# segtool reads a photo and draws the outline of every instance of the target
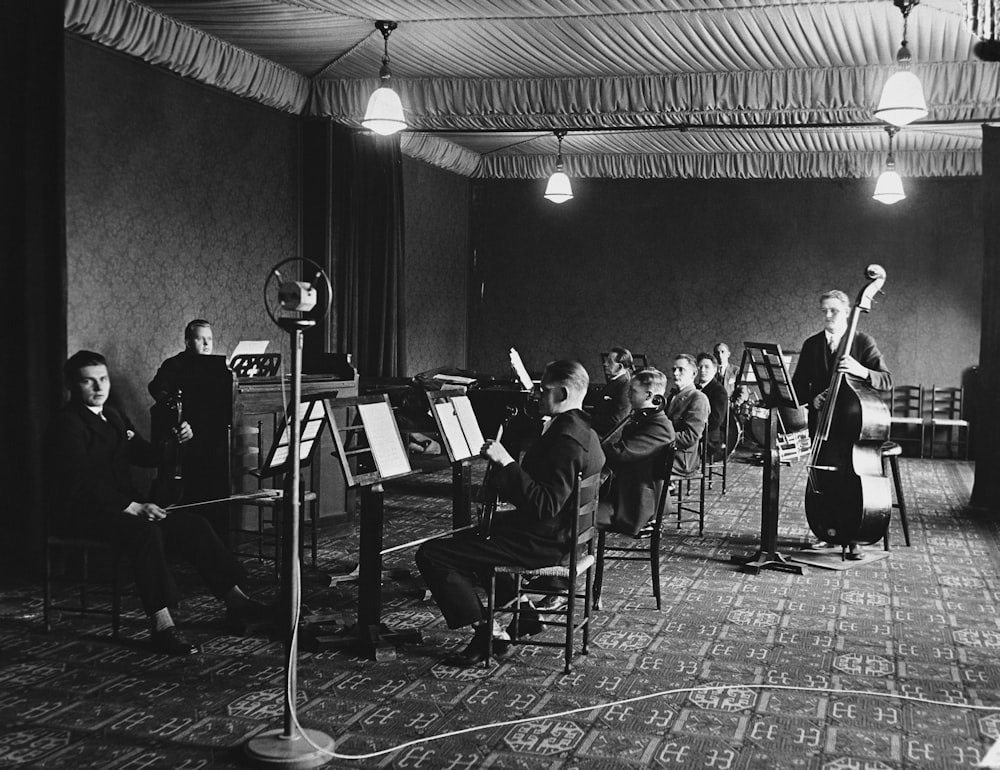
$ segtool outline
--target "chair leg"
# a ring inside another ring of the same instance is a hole
[[[660,580],[659,545],[660,533],[655,530],[650,539],[650,561],[652,584],[656,605],[658,611],[662,610],[662,596]]]
[[[699,536],[703,536],[704,531],[705,509],[706,485],[704,476],[703,476],[700,483],[699,510]]]
[[[113,562],[112,569],[112,638],[116,640],[119,638],[119,633],[121,621],[121,598],[120,575],[120,558],[117,551],[113,551],[111,557]]]
[[[51,632],[51,603],[52,599],[51,568],[52,557],[51,550],[51,546],[46,542],[44,549],[44,573],[43,596],[43,625],[46,633]]]
[[[593,577],[592,568],[586,569],[585,580],[584,603],[584,621],[582,645],[582,654],[586,655],[589,654],[589,636],[592,613],[592,603]]]
[[[564,674],[571,674],[572,655],[572,646],[574,629],[577,586],[577,575],[571,575],[569,579],[569,588],[568,601],[566,609],[566,635],[564,647]]]
[[[603,584],[604,565],[605,559],[604,553],[605,549],[606,531],[600,531],[598,535],[598,539],[596,559],[596,569],[593,587],[593,609],[601,609],[601,595]]]
[[[487,644],[487,655],[484,667],[489,668],[493,653],[493,631],[495,604],[496,578],[495,572],[491,572],[490,577],[487,594],[487,617],[486,621],[490,630],[489,637]]]
[[[892,456],[889,459],[892,472],[900,518],[901,525],[903,530],[905,544],[908,548],[911,544],[907,518],[905,498],[904,498],[898,461],[898,457]]]

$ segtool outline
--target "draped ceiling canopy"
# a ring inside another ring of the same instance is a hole
[[[401,137],[403,153],[469,177],[496,179],[542,178],[552,172],[557,145],[553,130],[567,129],[562,151],[567,173],[578,178],[854,178],[878,176],[885,163],[889,137],[872,114],[903,37],[903,16],[891,0],[78,0],[65,0],[66,30],[199,81],[291,113],[321,116],[358,128],[370,94],[377,86],[384,43],[373,22],[380,18],[399,22],[389,41],[393,87],[401,96],[409,128]],[[923,0],[910,12],[907,37],[915,72],[923,83],[930,114],[894,137],[896,166],[903,176],[944,177],[980,174],[981,124],[1000,119],[1000,64],[977,60],[963,0]]]

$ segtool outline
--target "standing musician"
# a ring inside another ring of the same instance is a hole
[[[242,569],[202,516],[184,510],[170,511],[148,501],[132,485],[129,464],[149,467],[157,463],[161,450],[140,436],[126,417],[106,403],[112,385],[106,361],[99,353],[81,350],[67,360],[63,370],[71,399],[50,424],[45,443],[50,525],[54,534],[95,538],[112,543],[128,558],[150,627],[150,647],[154,652],[170,655],[189,655],[199,652],[198,647],[186,641],[174,625],[170,610],[179,601],[179,593],[167,562],[166,550],[175,550],[195,566],[215,596],[225,602],[228,625],[242,627],[246,624],[266,621],[269,612],[265,606],[249,598],[240,586],[244,578]],[[192,438],[192,427],[183,421],[176,432],[176,440],[184,444]]]
[[[414,559],[450,629],[473,625],[474,637],[464,650],[450,659],[452,665],[468,667],[486,660],[490,635],[504,642],[510,639],[498,628],[489,628],[484,608],[476,592],[475,584],[488,585],[493,566],[503,564],[533,568],[560,563],[570,550],[572,497],[578,473],[586,477],[600,472],[606,457],[582,407],[590,380],[584,367],[576,361],[560,360],[547,364],[541,382],[540,414],[550,418],[541,435],[517,464],[502,443],[487,440],[480,453],[494,464],[493,474],[504,497],[516,506],[514,510],[497,512],[491,533],[480,533],[423,543]],[[500,607],[514,597],[514,585],[505,575],[497,575],[497,602]],[[506,653],[508,644],[493,644],[496,655]],[[521,630],[530,633],[526,623],[521,622]]]
[[[820,295],[820,307],[825,328],[804,341],[795,371],[792,377],[792,384],[799,401],[807,406],[809,435],[814,438],[819,416],[825,402],[832,374],[832,368],[841,340],[847,329],[851,308],[849,297],[841,290],[830,290]],[[841,359],[838,370],[844,373],[865,381],[876,390],[884,391],[892,388],[891,376],[886,363],[873,338],[864,332],[857,331],[850,350]],[[852,544],[846,558],[857,560],[864,558],[860,546]],[[814,544],[814,548],[830,547],[828,543],[821,541]]]
[[[727,428],[727,414],[729,395],[724,385],[717,379],[718,369],[715,358],[707,352],[702,352],[696,357],[698,371],[694,385],[709,399],[710,409],[707,426],[706,440],[709,461],[714,462],[722,459],[726,451],[724,446]]]
[[[592,412],[592,426],[599,435],[605,435],[621,422],[630,412],[628,390],[634,364],[631,352],[624,347],[612,347],[602,363],[607,383],[601,393],[600,398]]]
[[[656,503],[654,487],[657,476],[656,464],[659,453],[674,442],[675,435],[674,428],[664,411],[667,376],[656,369],[647,369],[632,376],[629,387],[629,399],[632,410],[630,417],[620,428],[601,442],[606,456],[606,469],[612,472],[609,484],[602,491],[598,514],[598,525],[606,529],[632,536],[637,535],[653,517]]]
[[[700,466],[699,444],[710,414],[710,404],[708,398],[695,387],[695,376],[697,372],[697,361],[691,354],[681,353],[675,358],[672,369],[675,386],[668,401],[666,413],[674,427],[676,452],[674,458],[673,473],[686,474],[697,472]]]

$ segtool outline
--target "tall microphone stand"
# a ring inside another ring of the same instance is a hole
[[[256,766],[300,769],[317,767],[329,762],[336,742],[322,731],[301,728],[295,714],[297,695],[297,635],[301,590],[299,546],[301,423],[298,407],[301,399],[301,356],[303,341],[302,330],[315,325],[315,321],[308,319],[280,318],[277,323],[290,333],[292,369],[292,413],[290,419],[290,480],[286,484],[283,511],[286,554],[281,591],[288,611],[285,650],[287,664],[283,727],[263,733],[249,740],[244,747],[248,757]]]

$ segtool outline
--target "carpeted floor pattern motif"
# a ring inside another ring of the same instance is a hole
[[[749,462],[731,462],[728,494],[710,490],[705,535],[667,524],[663,555],[664,610],[656,612],[647,564],[611,562],[606,573],[603,610],[595,613],[590,655],[577,657],[572,675],[564,675],[559,650],[522,647],[491,667],[461,670],[443,664],[445,654],[466,644],[468,633],[449,631],[425,595],[408,550],[392,554],[386,561],[400,579],[383,584],[383,621],[392,627],[421,629],[424,643],[402,647],[393,659],[375,662],[344,652],[299,653],[296,712],[301,723],[336,739],[332,768],[507,768],[603,770],[633,768],[784,768],[886,770],[975,767],[1000,735],[1000,530],[997,515],[967,509],[973,466],[958,461],[902,459],[913,546],[905,548],[898,520],[891,523],[891,555],[837,571],[806,566],[802,575],[739,572],[729,557],[754,553],[760,533],[761,470]],[[178,620],[204,653],[184,660],[151,655],[144,649],[145,625],[133,594],[127,594],[123,642],[112,643],[107,619],[60,613],[50,634],[42,633],[39,585],[7,586],[0,593],[0,766],[50,768],[193,768],[246,766],[240,748],[249,737],[283,726],[284,666],[281,642],[225,635],[219,607],[190,574],[179,570],[187,593]],[[450,519],[450,471],[441,469],[389,487],[386,496],[386,545],[447,529]],[[349,572],[356,558],[356,539],[321,537],[318,569],[304,568],[303,597],[310,610],[354,621],[356,588],[347,582],[329,587],[329,575]],[[802,463],[783,469],[779,550],[794,550],[811,539],[802,511],[805,474]],[[275,595],[270,563],[248,560],[254,588],[263,599]],[[378,752],[408,745],[367,759],[341,758]]]

